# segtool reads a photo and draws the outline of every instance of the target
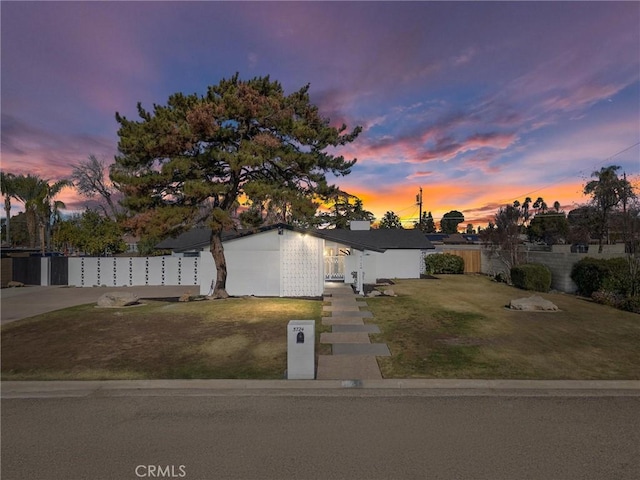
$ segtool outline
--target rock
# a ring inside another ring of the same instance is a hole
[[[367,294],[367,296],[371,297],[375,297],[380,296],[383,294],[379,291],[377,290],[373,290]]]
[[[24,283],[17,281],[10,281],[7,283],[7,287],[10,288],[17,288],[26,286],[24,284]]]
[[[115,291],[117,292],[112,292],[103,294],[98,300],[97,305],[100,307],[123,307],[137,304],[139,300],[137,296],[132,293],[128,292],[119,292]]]
[[[511,301],[509,307],[514,310],[527,311],[558,311],[558,307],[551,302],[539,296],[535,295],[527,298],[522,298]]]
[[[188,302],[191,300],[190,293],[186,292],[188,293],[186,293],[179,297],[178,301],[181,302]]]
[[[384,290],[383,294],[386,296],[390,296],[394,297],[397,296],[393,290],[391,289],[386,289],[388,290]]]

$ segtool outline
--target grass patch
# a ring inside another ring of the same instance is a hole
[[[146,305],[133,308],[99,309],[92,304],[61,310],[11,323],[1,328],[2,380],[66,380],[216,378],[283,378],[287,360],[287,322],[296,319],[314,319],[317,324],[316,346],[321,330],[321,302],[309,300],[252,298],[233,298],[224,300],[178,303],[146,301]]]
[[[382,333],[372,336],[372,341],[388,343],[392,357],[379,357],[378,361],[385,378],[565,379],[640,379],[640,315],[624,312],[570,295],[549,293],[540,295],[558,305],[560,312],[517,312],[504,308],[510,300],[527,296],[531,293],[501,284],[479,275],[441,275],[438,280],[399,280],[393,288],[398,297],[379,297],[366,300]]]

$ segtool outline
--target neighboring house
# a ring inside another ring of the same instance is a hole
[[[338,281],[356,284],[358,291],[362,291],[363,283],[373,283],[379,278],[419,278],[425,252],[435,247],[417,230],[385,229],[375,230],[369,229],[369,222],[352,222],[352,229],[301,229],[282,224],[255,229],[224,233],[223,240],[228,273],[227,292],[231,295],[283,296],[322,296],[325,281]],[[209,249],[210,229],[194,229],[174,239],[168,239],[158,244],[157,248],[170,249],[179,256]],[[200,294],[209,294],[216,272],[212,255],[201,255],[200,270]]]

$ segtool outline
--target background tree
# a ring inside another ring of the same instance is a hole
[[[569,228],[568,239],[571,244],[588,244],[591,238],[597,238],[603,234],[599,230],[600,227],[599,216],[596,208],[590,205],[583,205],[568,212],[567,217]]]
[[[494,218],[494,222],[489,224],[489,228],[483,230],[481,236],[487,249],[504,264],[506,268],[503,273],[509,278],[511,268],[520,264],[521,256],[519,247],[521,242],[521,225],[523,217],[523,213],[519,206],[508,205],[499,209]]]
[[[527,233],[532,241],[542,241],[548,245],[551,245],[559,243],[567,238],[569,233],[569,224],[564,213],[554,211],[535,215],[527,229]]]
[[[34,248],[39,244],[43,254],[47,246],[46,240],[59,210],[65,207],[63,203],[54,199],[64,188],[71,186],[71,182],[65,179],[50,184],[48,180],[29,174],[14,177],[14,197],[24,204],[25,211],[30,240],[29,247]]]
[[[466,228],[466,234],[474,234],[474,228],[473,224],[469,223]]]
[[[89,155],[88,159],[73,166],[71,178],[78,193],[88,198],[94,198],[99,197],[101,200],[98,205],[105,215],[115,220],[118,215],[118,209],[114,201],[114,197],[117,193],[116,189],[108,180],[105,175],[107,169],[104,162],[98,159],[93,155]]]
[[[383,229],[402,229],[403,227],[399,216],[392,211],[387,211],[382,218],[379,223],[378,228]]]
[[[28,247],[30,242],[29,232],[28,232],[25,212],[19,212],[10,219],[11,231],[11,241],[13,246]]]
[[[323,202],[327,205],[328,211],[318,214],[316,219],[315,224],[330,228],[339,228],[344,229],[349,228],[350,221],[367,221],[372,222],[376,219],[372,212],[365,210],[362,200],[355,196],[340,190],[338,190]]]
[[[456,210],[452,210],[452,211],[445,213],[442,218],[440,223],[441,227],[441,232],[447,234],[451,234],[458,233],[458,225],[464,221],[464,215],[460,212]]]
[[[596,179],[585,184],[583,193],[592,197],[591,204],[595,207],[598,212],[598,220],[599,226],[598,231],[599,249],[599,253],[602,253],[604,240],[608,238],[609,227],[608,222],[611,211],[621,202],[623,198],[629,199],[635,196],[632,186],[625,178],[619,178],[616,172],[622,167],[612,165],[602,168],[598,171],[594,171],[591,176]]]
[[[348,133],[346,125],[336,128],[319,114],[317,107],[310,103],[308,85],[286,96],[281,85],[267,76],[244,81],[236,75],[208,88],[204,96],[177,93],[170,96],[166,105],[155,105],[151,113],[138,104],[139,121],[132,121],[117,113],[119,144],[119,153],[111,170],[111,178],[124,194],[123,205],[135,215],[131,223],[140,231],[154,229],[164,235],[177,234],[196,225],[205,224],[212,229],[210,248],[216,267],[216,280],[212,282],[211,295],[220,298],[228,296],[226,290],[227,267],[222,242],[223,229],[233,227],[232,215],[241,197],[250,205],[262,205],[283,192],[290,194],[289,199],[309,201],[320,196],[327,196],[337,188],[328,184],[326,174],[340,176],[349,174],[356,160],[346,161],[343,157],[327,153],[327,149],[341,146],[353,141],[362,129],[358,127]]]
[[[534,203],[533,202],[533,207],[536,211],[536,214],[544,213],[548,210],[548,206],[542,197],[538,197]]]
[[[122,237],[123,231],[116,221],[104,216],[93,210],[87,210],[81,215],[77,215],[59,224],[53,236],[54,243],[61,249],[75,250],[89,255],[98,256],[123,252],[127,247]]]
[[[424,233],[436,233],[436,228],[435,223],[431,212],[422,212],[422,222],[414,222],[414,228],[418,228]]]
[[[5,228],[5,238],[7,245],[11,245],[10,227],[11,209],[11,200],[15,193],[15,177],[13,174],[0,171],[0,191],[4,199],[5,219],[6,217]]]

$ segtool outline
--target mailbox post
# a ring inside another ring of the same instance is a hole
[[[288,328],[287,337],[288,341],[287,368],[287,379],[315,379],[315,321],[311,320],[291,320],[288,324]]]

